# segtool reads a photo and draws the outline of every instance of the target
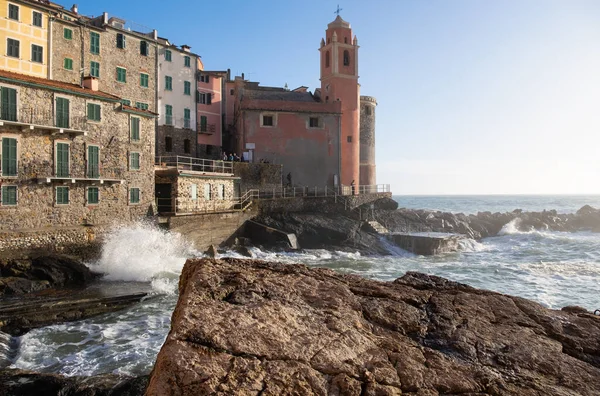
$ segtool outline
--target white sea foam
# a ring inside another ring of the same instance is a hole
[[[101,258],[95,263],[90,265],[91,269],[105,274],[105,280],[137,281],[148,282],[163,278],[178,276],[187,258],[198,256],[198,252],[194,250],[191,246],[181,235],[160,229],[150,224],[139,223],[132,226],[126,226],[116,228],[107,235],[102,250]],[[164,290],[166,281],[154,283],[159,290]]]

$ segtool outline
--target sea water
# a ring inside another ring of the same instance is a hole
[[[70,375],[92,375],[107,373],[137,375],[149,373],[169,330],[171,314],[176,304],[178,277],[187,257],[199,256],[198,252],[191,248],[182,236],[141,224],[134,227],[116,229],[107,239],[101,259],[90,266],[107,274],[103,282],[145,282],[152,285],[155,297],[127,309],[81,321],[50,326],[32,331],[21,337],[19,354],[12,367]],[[252,248],[254,258],[289,263],[300,263],[389,282],[412,270],[440,276],[477,287],[528,298],[554,309],[576,304],[589,310],[600,309],[600,234],[584,232],[570,233],[542,231],[519,231],[515,220],[504,227],[498,236],[479,241],[465,240],[459,252],[427,257],[413,255],[388,243],[389,256],[367,257],[357,252],[351,253],[328,250],[310,250],[293,253],[274,253]],[[585,204],[600,207],[600,197],[540,197],[538,201],[530,197],[520,202],[521,197],[464,197],[457,201],[452,197],[397,197],[401,205],[468,213],[480,211],[505,211],[521,208],[528,210],[555,209],[572,213]]]

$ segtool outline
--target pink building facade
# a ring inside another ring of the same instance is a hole
[[[226,76],[227,72],[211,71],[204,71],[202,63],[199,59],[198,65],[197,88],[196,96],[197,108],[197,129],[198,157],[219,159],[222,155],[223,129],[223,115],[225,112],[223,98],[224,77]]]

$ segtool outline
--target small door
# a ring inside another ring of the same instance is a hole
[[[171,183],[156,183],[155,186],[155,195],[157,202],[157,208],[159,213],[174,213],[171,191],[172,187]]]

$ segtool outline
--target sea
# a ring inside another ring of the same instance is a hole
[[[71,376],[111,373],[136,376],[149,373],[170,328],[171,315],[176,304],[178,277],[187,258],[202,255],[186,242],[184,236],[165,231],[146,224],[139,224],[135,226],[115,229],[106,240],[101,259],[87,264],[94,270],[106,273],[100,287],[145,285],[152,290],[152,297],[128,309],[76,322],[54,325],[30,331],[19,339],[20,349],[12,367]],[[252,248],[255,258],[286,263],[300,263],[389,282],[412,270],[440,276],[476,287],[528,298],[552,309],[575,305],[591,310],[600,309],[600,233],[582,232],[573,233],[529,230],[518,230],[515,223],[505,224],[499,235],[478,241],[466,240],[458,252],[429,257],[415,255],[388,244],[389,256],[364,256],[357,252],[343,252],[332,250],[305,250],[291,253],[271,252]],[[492,196],[394,196],[401,207],[436,210],[469,214],[481,211],[504,212],[520,209],[527,211],[556,210],[561,213],[573,213],[586,204],[600,209],[600,196],[561,196],[496,195]],[[224,255],[237,257],[234,252]]]

